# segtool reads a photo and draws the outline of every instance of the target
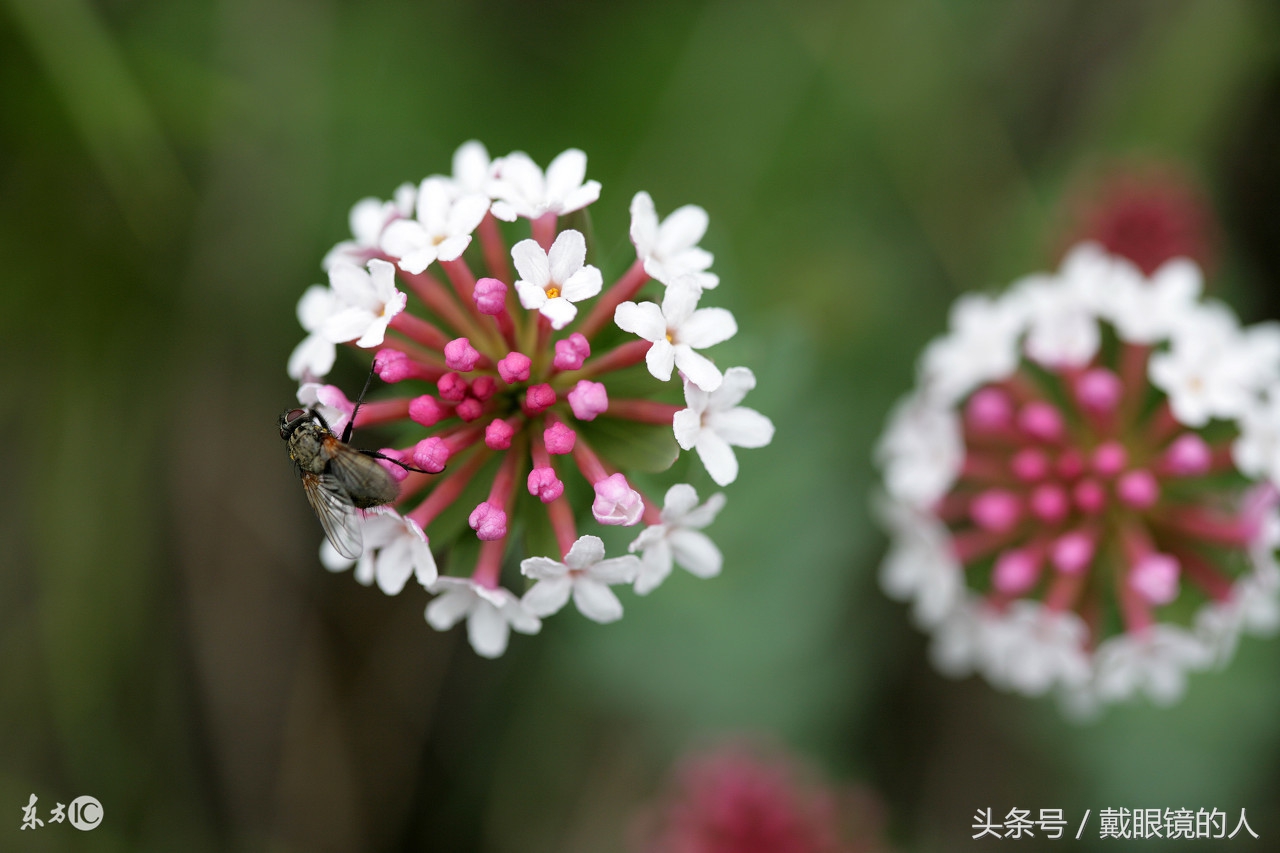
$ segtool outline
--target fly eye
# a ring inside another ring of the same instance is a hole
[[[281,416],[279,425],[282,438],[287,439],[302,419],[306,417],[308,412],[302,409],[294,409],[288,411]]]

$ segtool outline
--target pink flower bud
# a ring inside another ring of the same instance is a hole
[[[1051,546],[1050,555],[1051,562],[1062,573],[1072,575],[1080,573],[1092,562],[1095,550],[1095,538],[1084,531],[1071,531],[1060,536]]]
[[[1073,490],[1073,499],[1079,509],[1086,514],[1095,514],[1101,511],[1106,505],[1106,489],[1097,481],[1089,477],[1077,483]]]
[[[1105,368],[1093,368],[1080,375],[1074,383],[1074,392],[1076,399],[1083,408],[1098,413],[1108,413],[1114,410],[1122,398],[1124,390],[1121,380],[1114,372]]]
[[[564,455],[572,452],[576,441],[576,432],[561,422],[557,422],[544,430],[544,443],[548,453],[555,455]]]
[[[1123,470],[1128,461],[1128,452],[1122,443],[1112,440],[1099,445],[1094,451],[1092,461],[1092,467],[1095,473],[1104,477],[1114,476]]]
[[[1050,463],[1048,455],[1040,448],[1028,447],[1020,450],[1016,453],[1011,461],[1011,468],[1015,476],[1026,482],[1032,482],[1043,478],[1049,473]]]
[[[1148,508],[1155,504],[1159,497],[1160,491],[1158,482],[1152,473],[1144,469],[1138,469],[1124,473],[1116,483],[1116,493],[1120,500],[1127,505],[1139,509]]]
[[[975,524],[985,529],[1001,532],[1011,530],[1021,518],[1022,510],[1018,497],[1011,492],[999,489],[993,489],[980,493],[970,504],[970,515]]]
[[[466,397],[455,409],[456,414],[465,422],[471,422],[479,418],[483,413],[483,404],[478,400],[473,397]]]
[[[498,315],[505,309],[505,299],[507,292],[507,285],[498,279],[486,277],[476,281],[473,297],[476,308],[484,315]]]
[[[572,391],[568,392],[567,399],[575,417],[583,421],[591,421],[608,409],[608,399],[605,384],[586,380],[580,380]]]
[[[492,449],[500,450],[509,448],[515,432],[515,428],[502,419],[495,419],[485,428],[485,445]]]
[[[409,407],[409,416],[415,422],[428,427],[432,426],[450,414],[432,395],[423,395],[411,400]]]
[[[635,525],[639,520],[644,509],[643,500],[639,493],[631,489],[624,475],[617,473],[594,484],[596,496],[592,506],[592,514],[601,524],[625,526]]]
[[[528,380],[532,363],[530,358],[519,352],[512,352],[497,363],[498,372],[505,383],[512,384]]]
[[[460,402],[465,398],[468,386],[466,380],[456,373],[447,373],[437,381],[437,388],[441,398],[451,402]]]
[[[487,401],[496,391],[496,381],[491,375],[483,375],[477,377],[470,382],[470,394],[480,401]]]
[[[527,479],[527,485],[529,493],[537,497],[544,503],[549,503],[559,498],[564,490],[564,485],[556,475],[554,469],[546,466],[532,469]]]
[[[993,586],[997,591],[1006,595],[1018,595],[1028,590],[1035,584],[1040,568],[1040,559],[1028,549],[1011,549],[1000,554],[995,563],[992,578]]]
[[[990,432],[1006,427],[1011,423],[1013,414],[1013,404],[1008,394],[1000,389],[988,386],[981,389],[972,395],[967,404],[965,416],[968,423],[976,432]]]
[[[1085,461],[1082,452],[1076,448],[1072,447],[1067,449],[1060,454],[1056,462],[1055,469],[1059,476],[1068,479],[1074,479],[1082,475],[1085,470]]]
[[[1170,603],[1178,596],[1180,567],[1177,559],[1167,554],[1151,553],[1138,561],[1129,574],[1128,581],[1130,588],[1151,604],[1159,606]]]
[[[415,466],[433,474],[444,470],[450,456],[450,451],[444,440],[435,436],[418,441],[412,453],[412,458]]]
[[[399,465],[386,459],[377,459],[375,456],[375,461],[398,483],[403,481],[407,477],[409,472]],[[396,449],[390,448],[382,448],[379,452],[391,459],[399,460],[403,461],[406,454]]]
[[[1033,401],[1023,406],[1018,413],[1018,427],[1028,436],[1045,442],[1055,442],[1062,438],[1065,428],[1061,413],[1052,404],[1042,401]]]
[[[419,372],[407,354],[398,350],[388,349],[381,349],[374,357],[374,370],[382,381],[388,383],[396,383],[416,376]]]
[[[1170,474],[1177,476],[1193,476],[1205,473],[1209,470],[1212,460],[1212,452],[1207,443],[1196,433],[1184,433],[1174,440],[1167,449],[1163,458],[1163,468]]]
[[[529,414],[537,414],[555,404],[557,398],[555,392],[548,383],[537,384],[526,389],[525,408]]]
[[[480,353],[472,346],[466,337],[461,337],[446,343],[443,350],[446,364],[450,369],[465,373],[470,371],[474,368],[480,357]]]
[[[479,504],[471,513],[468,520],[469,526],[476,531],[479,540],[489,541],[501,539],[507,535],[507,516],[505,511],[485,501]]]
[[[1030,498],[1030,508],[1033,515],[1042,521],[1049,523],[1058,523],[1065,519],[1070,510],[1070,500],[1064,488],[1056,483],[1044,483],[1035,487]]]
[[[555,356],[552,365],[558,370],[575,370],[581,368],[586,359],[590,354],[590,346],[586,338],[580,333],[575,332],[567,338],[555,342]]]

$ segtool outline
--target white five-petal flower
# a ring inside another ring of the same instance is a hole
[[[643,596],[656,588],[672,571],[673,563],[677,563],[697,577],[709,578],[720,574],[723,560],[722,554],[709,537],[700,531],[713,521],[726,502],[723,493],[714,494],[700,506],[696,491],[689,484],[676,484],[667,491],[658,524],[648,526],[629,546],[630,553],[641,552],[641,568],[634,585],[634,592]]]
[[[655,378],[665,381],[670,379],[673,367],[679,369],[687,379],[705,391],[715,391],[721,384],[722,374],[712,361],[696,352],[731,338],[737,331],[736,321],[728,310],[719,307],[696,309],[702,290],[690,276],[680,276],[667,287],[661,307],[651,302],[624,302],[615,309],[614,321],[622,329],[653,343],[646,355],[647,368]]]
[[[471,242],[471,235],[488,211],[490,202],[487,195],[476,193],[458,195],[455,184],[447,178],[435,176],[423,180],[417,195],[416,218],[395,220],[387,226],[381,237],[381,248],[388,254],[399,259],[399,268],[414,274],[420,273],[437,260],[449,261],[458,258]]]
[[[634,196],[630,208],[631,216],[630,235],[647,275],[665,284],[670,284],[677,276],[690,275],[702,289],[712,289],[719,283],[718,276],[706,271],[713,263],[713,255],[697,245],[705,233],[708,225],[708,215],[704,209],[695,205],[687,205],[677,209],[660,223],[652,200],[648,193],[641,191]]]
[[[378,587],[387,595],[396,595],[401,591],[410,576],[414,576],[422,586],[429,588],[438,578],[437,567],[422,529],[411,519],[403,517],[388,507],[380,506],[364,510],[362,525],[364,551],[356,561],[346,558],[337,553],[327,539],[322,546],[320,558],[323,565],[331,571],[343,571],[355,564],[355,577],[358,582],[368,586],[376,580]]]
[[[288,360],[287,373],[291,378],[299,380],[323,378],[332,368],[336,357],[336,344],[319,331],[338,306],[336,296],[330,288],[320,285],[313,285],[307,289],[297,306],[297,316],[300,324],[309,334],[295,348]]]
[[[340,305],[321,325],[320,333],[336,343],[355,340],[357,347],[372,348],[382,344],[387,326],[395,315],[404,310],[408,297],[395,288],[395,266],[378,258],[368,262],[368,271],[346,264],[338,264],[329,270],[330,285]]]
[[[529,611],[542,617],[556,613],[567,603],[571,595],[579,612],[600,624],[615,621],[623,615],[623,607],[609,585],[633,582],[640,570],[640,559],[631,555],[605,560],[605,545],[599,537],[585,534],[575,542],[566,555],[563,563],[546,557],[532,557],[521,561],[521,572],[537,582],[523,595],[522,602]]]
[[[732,447],[757,448],[769,444],[774,434],[774,427],[770,419],[755,410],[737,405],[755,385],[755,375],[746,367],[734,367],[725,372],[723,382],[716,391],[708,393],[687,380],[684,384],[684,394],[688,408],[676,412],[673,421],[674,435],[682,449],[695,449],[712,479],[721,487],[736,480],[739,466]]]
[[[601,186],[596,180],[584,182],[587,160],[585,153],[577,149],[569,149],[557,156],[548,167],[545,174],[526,153],[517,151],[500,159],[491,188],[494,200],[492,207],[494,216],[505,221],[514,221],[518,217],[536,219],[548,213],[560,215],[586,207],[598,198]]]
[[[602,288],[602,277],[600,271],[592,265],[584,265],[586,250],[585,238],[580,232],[570,229],[560,233],[552,244],[549,251],[544,251],[536,241],[528,239],[516,244],[512,250],[513,262],[521,278],[514,285],[522,306],[528,310],[537,310],[551,321],[552,326],[558,330],[564,328],[578,314],[574,303],[596,296]]]
[[[490,659],[500,657],[506,649],[511,629],[527,635],[539,633],[541,621],[524,607],[514,594],[502,587],[490,588],[483,586],[468,578],[454,577],[440,577],[428,590],[439,595],[425,609],[425,619],[435,630],[446,631],[466,617],[469,641],[477,654]]]

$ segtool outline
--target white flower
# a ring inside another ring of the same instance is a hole
[[[318,332],[338,306],[336,296],[329,288],[321,285],[313,285],[307,289],[297,306],[297,316],[300,324],[309,334],[293,351],[288,359],[287,373],[292,379],[322,378],[332,369],[336,356],[336,344]]]
[[[921,627],[930,628],[944,620],[964,597],[963,568],[952,553],[950,537],[946,529],[936,518],[907,504],[889,500],[877,501],[876,512],[891,534],[890,548],[881,564],[879,576],[882,589],[892,598],[900,601],[913,600],[913,617]]]
[[[526,310],[537,310],[551,321],[552,326],[558,330],[564,328],[578,314],[574,303],[596,296],[602,288],[602,277],[600,271],[592,265],[584,265],[586,250],[585,238],[580,232],[570,229],[560,233],[552,244],[549,251],[544,251],[536,241],[529,239],[517,243],[512,250],[513,262],[521,278],[514,285],[522,305]]]
[[[687,408],[676,412],[672,423],[676,439],[683,450],[695,449],[712,479],[721,487],[736,480],[739,465],[731,447],[758,448],[769,444],[774,434],[774,426],[767,417],[752,409],[737,405],[755,385],[755,377],[747,367],[734,367],[725,372],[723,382],[716,391],[708,393],[687,380],[683,383]]]
[[[425,620],[435,629],[441,631],[449,630],[462,619],[466,618],[469,641],[476,652],[486,658],[498,658],[506,649],[511,629],[527,635],[539,633],[541,621],[526,609],[512,592],[502,587],[490,588],[483,586],[468,578],[452,577],[440,577],[428,590],[439,595],[425,609]]]
[[[660,223],[652,200],[648,193],[641,191],[634,196],[630,207],[631,217],[630,235],[647,275],[665,284],[670,284],[678,276],[691,274],[702,289],[712,289],[719,283],[718,276],[706,271],[713,261],[713,255],[697,245],[704,235],[708,225],[708,216],[704,209],[695,205],[687,205],[677,209]]]
[[[569,149],[557,156],[547,168],[545,175],[526,153],[517,151],[500,159],[491,188],[494,200],[492,211],[494,216],[505,221],[514,221],[518,217],[536,219],[548,213],[560,215],[586,207],[598,198],[601,186],[594,180],[584,182],[587,159],[585,153],[577,149]]]
[[[330,284],[340,304],[321,326],[320,333],[337,344],[355,339],[357,347],[369,348],[379,346],[383,341],[386,329],[392,318],[405,309],[408,297],[395,288],[395,266],[380,259],[369,260],[367,272],[351,265],[338,264],[329,270]]]
[[[490,202],[487,195],[471,193],[458,196],[454,185],[448,178],[430,177],[423,181],[418,191],[415,219],[400,219],[387,226],[381,238],[381,247],[387,254],[399,258],[399,268],[414,274],[421,273],[435,260],[450,261],[459,257],[470,243],[472,233],[488,211]]]
[[[1280,327],[1270,323],[1260,324],[1241,330],[1234,314],[1220,303],[1206,303],[1187,313],[1174,330],[1169,351],[1156,353],[1151,357],[1148,370],[1151,382],[1166,392],[1175,417],[1184,424],[1197,427],[1205,425],[1211,418],[1235,418],[1245,412],[1261,389],[1275,382],[1280,372]]]
[[[308,382],[300,385],[297,394],[297,399],[302,406],[316,408],[334,434],[341,435],[354,409],[354,405],[337,386]]]
[[[1114,323],[1123,339],[1132,343],[1148,345],[1157,343],[1169,337],[1184,317],[1194,310],[1202,289],[1202,275],[1197,265],[1185,258],[1169,260],[1155,271],[1149,279],[1143,279],[1135,269],[1131,275],[1115,276],[1108,302],[1107,318]]]
[[[1029,323],[1024,348],[1028,358],[1050,367],[1079,367],[1088,363],[1097,351],[1101,339],[1099,327],[1089,300],[1082,287],[1070,285],[1082,279],[1066,277],[1060,280],[1044,277],[1034,277],[1019,285],[1014,297],[1024,300]]]
[[[964,448],[959,419],[953,410],[934,405],[921,394],[911,394],[897,404],[888,419],[888,424],[875,452],[876,461],[884,470],[885,484],[889,495],[916,508],[928,508],[950,489],[961,469],[964,457]]]
[[[1252,400],[1247,404],[1239,419],[1240,434],[1232,446],[1232,457],[1239,470],[1246,475],[1267,478],[1271,483],[1280,485],[1280,394],[1267,394],[1263,398]]]
[[[411,574],[423,587],[428,587],[438,579],[437,567],[428,545],[428,540],[421,528],[411,519],[403,517],[388,507],[378,506],[363,511],[362,531],[364,551],[356,561],[339,555],[327,539],[321,549],[321,563],[331,571],[343,571],[355,564],[355,577],[358,582],[368,586],[376,580],[378,587],[389,596],[400,593]]]
[[[1021,300],[1008,297],[996,299],[980,294],[965,294],[955,302],[950,312],[950,333],[928,344],[920,362],[920,384],[943,403],[954,403],[982,384],[1006,378],[1014,372],[1019,362],[1018,339],[1025,327],[1025,306]]]
[[[602,540],[597,536],[583,535],[572,545],[563,563],[544,557],[527,558],[521,562],[521,572],[537,582],[523,595],[522,602],[529,611],[542,617],[556,613],[566,604],[572,594],[575,605],[582,614],[597,622],[606,623],[619,619],[623,614],[622,605],[608,585],[633,582],[640,570],[640,560],[634,556],[605,559],[605,548]]]
[[[1121,634],[1105,641],[1096,649],[1096,694],[1104,701],[1126,700],[1142,689],[1156,704],[1169,705],[1178,700],[1186,689],[1186,672],[1205,668],[1212,662],[1212,652],[1199,638],[1184,629],[1162,624],[1156,624],[1137,634]]]
[[[694,351],[728,340],[737,332],[737,326],[732,314],[724,308],[697,308],[702,289],[688,275],[676,279],[667,287],[661,307],[651,302],[624,302],[616,307],[614,318],[620,328],[653,343],[646,355],[647,368],[656,379],[668,381],[675,366],[694,384],[705,391],[714,391],[719,387],[723,377],[712,361]]]
[[[322,268],[327,270],[340,263],[361,267],[378,252],[383,229],[391,222],[412,215],[416,190],[413,184],[406,183],[398,187],[391,202],[370,197],[363,199],[355,204],[349,213],[349,223],[354,240],[340,242],[327,253],[322,262]]]
[[[501,165],[501,161],[491,161],[487,150],[483,144],[475,140],[471,140],[460,146],[455,152],[452,159],[453,185],[457,195],[480,194],[492,199],[492,184],[497,170]]]
[[[699,531],[713,522],[726,501],[724,495],[718,492],[699,507],[695,489],[687,484],[676,484],[666,492],[660,523],[648,526],[629,546],[629,553],[641,552],[641,566],[633,588],[637,594],[646,595],[658,586],[671,573],[674,561],[697,577],[709,578],[720,574],[723,559],[721,553],[709,537]]]
[[[1091,667],[1084,650],[1089,633],[1085,623],[1073,612],[1053,612],[1037,602],[1021,600],[1012,603],[1004,614],[986,614],[980,641],[983,671],[992,683],[1031,696],[1042,695],[1058,684],[1069,690],[1083,686],[1089,678]]]

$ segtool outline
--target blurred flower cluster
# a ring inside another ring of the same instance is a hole
[[[465,619],[472,647],[487,658],[503,654],[511,630],[530,634],[571,599],[585,616],[601,623],[619,619],[624,609],[611,586],[626,584],[646,595],[678,565],[703,578],[721,571],[722,554],[704,532],[725,503],[720,492],[701,502],[691,484],[671,484],[661,506],[637,487],[632,475],[667,470],[682,449],[696,451],[712,480],[725,487],[739,474],[734,447],[760,447],[772,440],[772,422],[741,403],[756,381],[748,367],[720,368],[705,352],[738,331],[730,311],[700,304],[720,280],[709,269],[714,258],[699,246],[709,221],[704,210],[687,205],[660,220],[650,195],[640,191],[632,199],[630,233],[637,257],[611,286],[588,258],[584,210],[600,196],[600,183],[585,179],[587,158],[580,150],[565,150],[544,171],[521,151],[493,160],[481,144],[470,141],[455,153],[452,174],[398,187],[391,200],[363,199],[350,212],[352,239],[336,245],[323,260],[330,282],[305,291],[297,315],[307,335],[291,354],[287,372],[301,383],[297,399],[321,413],[335,433],[350,419],[354,406],[340,388],[324,383],[340,343],[375,350],[374,371],[401,393],[362,404],[356,426],[388,425],[405,437],[401,446],[380,452],[422,471],[381,463],[401,485],[398,501],[364,513],[364,553],[354,562],[357,580],[397,595],[411,575],[437,596],[426,609],[427,622],[443,631]],[[601,537],[577,532],[588,512],[598,525],[644,526],[625,555],[608,557]],[[353,566],[326,543],[320,559],[332,571]],[[518,595],[502,578],[518,573],[533,583]],[[452,576],[440,576],[435,557],[446,550]],[[636,302],[651,281],[651,298]]]
[[[858,788],[838,788],[823,781],[781,750],[739,741],[685,756],[673,772],[660,798],[637,819],[633,848],[640,853],[869,853],[886,849],[880,840],[882,819],[880,802],[871,792]]]
[[[941,670],[956,677],[977,671],[998,687],[1034,696],[1055,690],[1070,710],[1084,713],[1144,693],[1157,703],[1173,703],[1184,691],[1187,673],[1226,664],[1241,634],[1274,632],[1278,622],[1280,519],[1276,509],[1280,469],[1280,325],[1241,326],[1229,307],[1203,298],[1201,270],[1189,259],[1169,259],[1147,275],[1134,263],[1087,242],[1070,251],[1056,273],[1029,276],[998,296],[966,295],[952,307],[949,332],[929,345],[919,362],[917,387],[894,410],[876,453],[885,477],[881,516],[893,539],[880,578],[892,597],[912,601],[915,621],[933,634],[932,658]]]

